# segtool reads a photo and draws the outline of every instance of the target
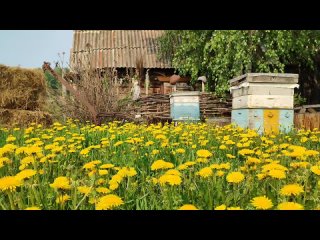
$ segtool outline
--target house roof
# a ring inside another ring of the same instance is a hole
[[[112,67],[122,68],[131,67],[135,68],[136,66],[137,59],[142,58],[144,68],[172,68],[169,60],[167,59],[160,61],[157,56],[159,49],[157,38],[163,34],[164,30],[101,30],[97,31],[81,30],[74,30],[73,43],[70,56],[70,63],[71,65],[75,64],[77,60],[83,60],[88,53],[88,49],[86,46],[90,45],[90,53],[92,50],[93,62],[92,61],[93,67],[99,68]]]

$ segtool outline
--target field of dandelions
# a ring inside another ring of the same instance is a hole
[[[137,125],[129,123],[122,125],[116,122],[98,126],[88,124],[84,125],[70,119],[65,125],[56,122],[49,128],[34,124],[25,129],[13,128],[0,128],[0,209],[9,210],[147,210],[252,210],[256,209],[281,210],[320,209],[320,164],[319,153],[320,131],[296,131],[286,134],[268,135],[262,136],[251,130],[246,130],[229,125],[224,127],[208,125],[204,123],[171,125]]]

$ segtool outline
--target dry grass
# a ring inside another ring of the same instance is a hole
[[[43,124],[41,125],[47,126],[51,125],[53,122],[51,115],[45,112],[39,111],[20,110],[10,109],[1,109],[0,107],[0,125],[3,126],[26,126],[32,123]]]

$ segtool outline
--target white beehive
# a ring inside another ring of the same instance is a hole
[[[293,109],[294,100],[294,88],[298,88],[298,74],[293,74],[253,73],[249,73],[230,80],[231,85],[230,90],[232,94],[233,102],[233,109],[248,108],[276,108]]]

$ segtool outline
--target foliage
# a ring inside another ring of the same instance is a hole
[[[173,65],[180,74],[190,74],[195,81],[199,75],[206,75],[208,79],[209,88],[220,94],[228,90],[228,80],[236,76],[249,72],[284,72],[285,66],[289,64],[299,65],[297,66],[305,65],[310,68],[314,68],[314,57],[319,48],[320,38],[319,30],[168,30],[160,39],[160,57],[169,57]]]
[[[45,78],[49,87],[52,89],[58,89],[60,85],[58,81],[48,72],[45,72]]]
[[[300,106],[304,104],[306,104],[307,100],[306,102],[306,98],[302,97],[301,94],[295,93],[294,96],[294,106]]]

